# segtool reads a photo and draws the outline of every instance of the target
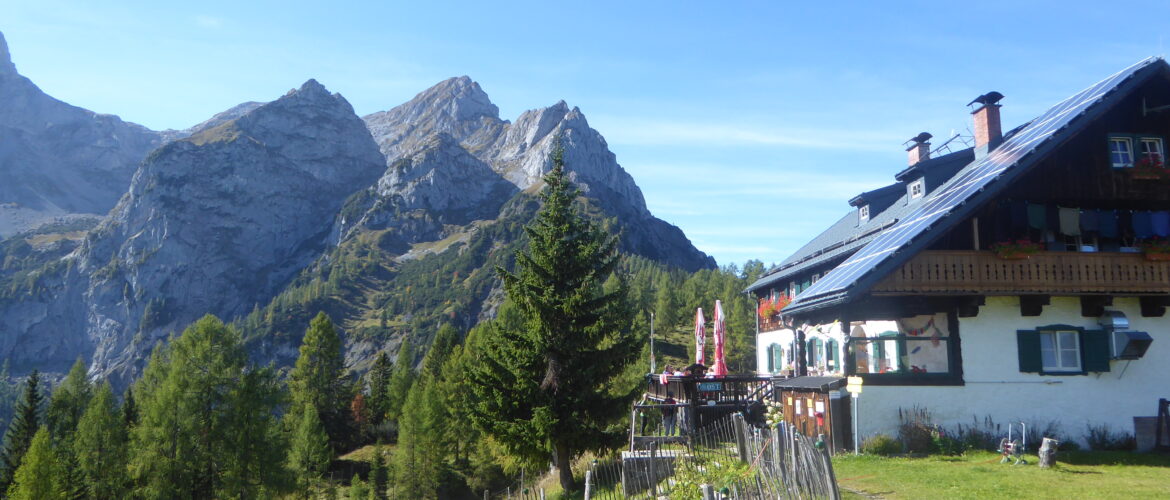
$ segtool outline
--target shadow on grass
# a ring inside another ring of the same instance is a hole
[[[1153,453],[1139,453],[1124,451],[1100,451],[1096,452],[1065,452],[1057,454],[1057,461],[1073,465],[1125,465],[1159,467],[1170,467],[1170,455]]]

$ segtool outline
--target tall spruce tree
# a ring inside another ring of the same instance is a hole
[[[370,412],[371,424],[375,428],[381,425],[385,419],[388,408],[388,386],[392,370],[392,364],[387,354],[382,350],[377,357],[373,365],[366,376],[369,392],[368,404]]]
[[[56,387],[51,396],[45,415],[50,434],[56,441],[66,443],[70,441],[74,431],[82,415],[85,411],[93,394],[93,387],[88,379],[85,362],[79,357],[61,384]]]
[[[16,405],[13,418],[5,435],[0,466],[0,491],[7,491],[12,482],[14,473],[19,466],[41,424],[41,417],[43,397],[40,386],[40,376],[38,371],[34,370],[30,375],[25,384],[23,395]]]
[[[624,282],[609,293],[602,286],[618,265],[617,240],[584,216],[572,205],[579,192],[571,185],[564,170],[563,151],[559,146],[552,154],[553,167],[544,179],[543,206],[525,232],[530,237],[529,251],[516,254],[517,273],[498,268],[508,299],[515,303],[524,319],[524,328],[489,327],[472,369],[472,421],[507,447],[508,451],[538,463],[554,455],[562,487],[568,492],[574,489],[570,461],[582,452],[614,445],[622,437],[606,429],[624,414],[636,386],[623,387],[617,381],[639,352],[638,337],[630,330],[633,316]]]
[[[165,347],[157,346],[134,389],[141,412],[139,422],[132,430],[130,472],[137,485],[136,496],[151,498],[249,498],[280,492],[288,485],[283,466],[286,454],[275,418],[282,392],[272,367],[257,369],[249,367],[239,331],[208,315],[194,323]]]
[[[73,451],[91,498],[106,499],[123,498],[128,494],[127,456],[128,435],[124,420],[117,406],[113,392],[108,383],[102,383],[79,421],[73,442]]]
[[[341,340],[329,317],[321,311],[311,322],[304,336],[295,365],[289,376],[289,385],[292,401],[291,415],[298,416],[308,408],[316,408],[334,450],[341,450],[349,439],[349,405],[352,398],[344,377],[344,362],[341,352]]]

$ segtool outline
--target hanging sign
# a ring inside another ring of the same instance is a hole
[[[861,377],[857,376],[851,376],[847,378],[847,383],[846,390],[855,396],[862,392],[863,381]]]

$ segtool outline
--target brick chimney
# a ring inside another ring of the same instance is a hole
[[[972,112],[974,123],[975,146],[976,156],[979,157],[986,154],[998,146],[1002,139],[1002,129],[1000,115],[1000,107],[998,103],[1004,96],[998,92],[993,91],[975,98],[969,105],[977,105]]]
[[[926,132],[922,132],[905,143],[910,145],[907,149],[908,155],[908,165],[912,166],[922,161],[930,159],[930,143],[928,142],[932,135]]]

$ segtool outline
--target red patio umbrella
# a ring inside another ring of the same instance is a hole
[[[724,346],[726,333],[725,330],[725,319],[720,301],[716,300],[715,306],[714,329],[715,357],[714,363],[712,367],[712,374],[717,377],[727,376],[727,368],[725,362]]]
[[[699,364],[705,365],[705,351],[704,347],[705,341],[705,319],[701,308],[697,308],[695,323],[696,355],[696,362]]]

